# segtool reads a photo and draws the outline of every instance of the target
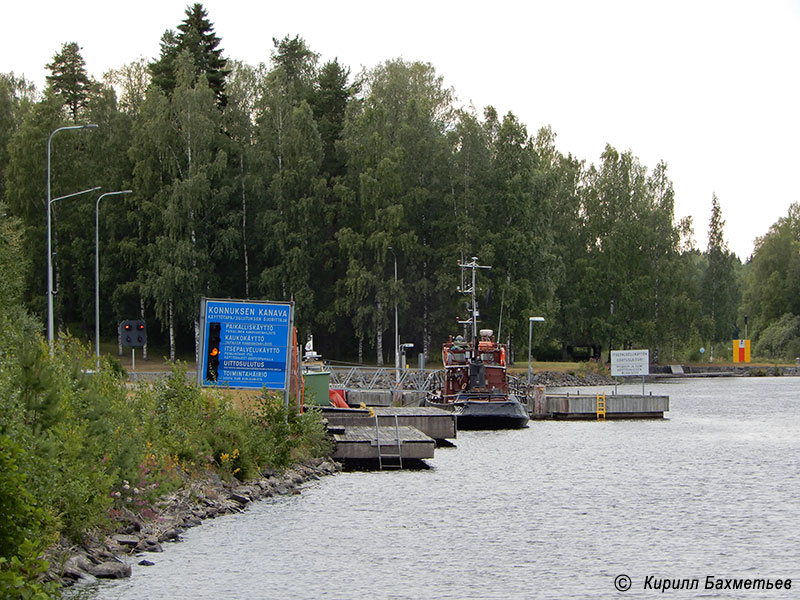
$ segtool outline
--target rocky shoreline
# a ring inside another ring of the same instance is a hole
[[[554,387],[594,386],[614,384],[615,380],[609,376],[595,373],[578,374],[579,375],[556,371],[544,371],[533,373],[531,380],[534,385]]]
[[[52,548],[48,557],[51,567],[48,577],[66,588],[77,583],[89,583],[102,578],[118,579],[131,576],[133,562],[143,566],[154,565],[152,561],[145,558],[146,554],[164,552],[163,544],[182,541],[182,535],[188,529],[202,524],[205,519],[242,512],[251,502],[278,495],[299,494],[303,484],[341,471],[342,465],[330,459],[317,459],[297,465],[283,472],[267,472],[259,479],[246,482],[224,481],[215,474],[190,480],[180,489],[159,499],[154,505],[155,517],[148,520],[128,510],[121,510],[115,520],[116,530],[100,537],[88,535],[80,546],[61,543]]]
[[[202,524],[204,520],[241,512],[252,502],[272,496],[298,494],[303,484],[341,471],[343,465],[331,459],[316,459],[281,472],[265,472],[260,479],[244,482],[223,480],[213,472],[198,478],[188,479],[180,489],[162,497],[153,504],[153,518],[146,518],[127,509],[117,509],[112,530],[101,535],[87,534],[82,544],[76,545],[63,541],[50,549],[47,556],[51,566],[47,578],[66,588],[80,583],[87,584],[99,579],[115,579],[131,577],[133,563],[145,566],[153,565],[154,556],[164,551],[164,544],[182,541],[182,536],[188,529]],[[533,384],[555,387],[601,385],[614,382],[611,378],[596,374],[575,375],[561,372],[550,371],[533,374]]]

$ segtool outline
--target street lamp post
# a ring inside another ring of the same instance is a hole
[[[396,254],[391,246],[387,248],[392,252],[394,260],[394,274],[395,290],[394,307],[395,329],[394,349],[395,359],[395,369],[396,381],[399,382],[400,378],[400,363],[399,350],[400,346],[399,341],[398,316],[397,291],[397,263]]]
[[[55,293],[53,289],[53,279],[52,258],[50,250],[51,246],[50,221],[48,218],[48,309],[48,335],[51,357],[53,354],[54,345],[53,326],[53,304],[52,300]],[[49,206],[59,200],[60,200],[100,190],[100,185],[95,187],[58,197],[54,198],[48,202],[48,217],[49,217]]]
[[[532,375],[532,361],[531,357],[532,339],[532,326],[533,322],[543,322],[545,321],[544,317],[535,317],[531,316],[533,317],[529,317],[529,333],[528,356],[528,370],[527,385],[530,386]]]
[[[47,299],[48,313],[48,339],[51,355],[53,354],[54,344],[53,290],[53,278],[51,244],[51,204],[57,200],[84,193],[94,190],[87,190],[54,199],[51,199],[51,142],[53,137],[57,132],[65,130],[90,129],[98,128],[98,124],[85,124],[83,125],[67,126],[58,128],[51,132],[48,138],[47,149],[47,264],[47,269],[48,295]]]
[[[96,369],[99,369],[100,344],[99,321],[99,208],[100,202],[104,197],[112,195],[127,194],[132,192],[132,190],[123,190],[121,191],[109,192],[101,194],[96,201],[95,228],[95,335],[96,357]]]

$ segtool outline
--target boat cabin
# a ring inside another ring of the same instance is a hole
[[[504,346],[496,342],[492,329],[480,330],[480,338],[473,344],[467,343],[462,336],[452,337],[443,345],[443,362],[445,369],[444,398],[450,401],[483,399],[481,400],[507,399],[508,387],[506,372],[506,351]]]

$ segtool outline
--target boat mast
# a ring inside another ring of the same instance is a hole
[[[457,263],[462,270],[462,282],[459,291],[463,294],[471,296],[471,306],[470,310],[471,314],[469,320],[459,321],[460,324],[472,323],[472,341],[474,342],[477,338],[477,331],[478,309],[476,299],[476,275],[477,269],[491,269],[491,267],[479,265],[477,257],[472,257],[469,263],[461,262]],[[466,269],[471,269],[471,285],[465,287],[465,275]]]

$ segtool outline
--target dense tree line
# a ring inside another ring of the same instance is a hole
[[[787,215],[776,222],[765,235],[757,239],[753,259],[745,266],[743,278],[743,298],[740,313],[749,316],[749,328],[757,333],[753,350],[755,355],[777,359],[792,360],[800,356],[800,202],[790,205]]]
[[[435,358],[438,342],[457,331],[455,319],[463,313],[457,260],[473,256],[493,267],[479,282],[482,321],[524,354],[530,314],[546,316],[546,326],[536,329],[537,356],[567,356],[578,348],[597,355],[611,348],[649,347],[657,359],[694,358],[701,345],[728,343],[749,311],[752,334],[767,330],[775,321],[799,315],[790,262],[777,255],[796,256],[797,226],[792,216],[765,235],[746,269],[725,245],[719,201],[713,196],[708,250],[695,249],[689,219],[675,219],[673,188],[664,162],[649,170],[632,154],[607,146],[596,165],[556,150],[555,133],[546,126],[534,134],[511,112],[501,117],[491,105],[480,112],[461,108],[431,64],[395,59],[356,74],[336,60],[325,62],[299,37],[276,38],[269,62],[253,66],[226,58],[205,9],[196,3],[176,29],[164,33],[158,59],[127,64],[96,81],[89,78],[77,43],[66,43],[54,57],[46,90],[40,94],[12,74],[0,77],[0,185],[10,213],[20,220],[27,262],[23,301],[35,315],[45,313],[45,143],[51,131],[66,124],[97,122],[99,129],[63,133],[53,138],[52,184],[54,197],[100,184],[104,191],[132,189],[133,194],[109,198],[100,207],[102,335],[111,338],[120,319],[140,317],[148,321],[151,341],[173,357],[195,352],[200,296],[281,300],[294,299],[300,336],[311,333],[328,358],[392,359],[393,307],[399,305],[401,338]],[[87,338],[93,327],[93,259],[94,201],[79,196],[53,204],[57,324]]]

